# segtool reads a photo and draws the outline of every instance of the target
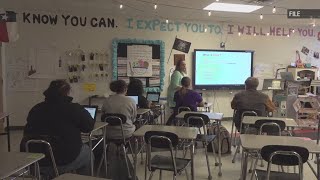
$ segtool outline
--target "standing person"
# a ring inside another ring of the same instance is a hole
[[[78,103],[72,103],[72,97],[68,96],[71,89],[70,85],[65,80],[56,80],[51,82],[47,90],[44,91],[45,100],[42,102],[34,106],[30,111],[27,118],[27,123],[24,129],[24,136],[22,139],[20,146],[21,151],[25,151],[25,143],[31,139],[41,139],[43,138],[51,144],[58,170],[60,174],[78,169],[78,173],[85,175],[90,175],[90,156],[91,150],[89,146],[82,143],[81,137],[81,133],[88,133],[93,129],[94,121],[88,112]],[[52,176],[53,170],[51,164],[50,158],[40,161],[41,169],[42,173],[44,169],[46,175]],[[41,152],[40,148],[38,152]]]
[[[125,138],[127,138],[131,137],[136,128],[134,124],[133,124],[136,120],[137,112],[137,108],[135,103],[134,100],[129,97],[126,96],[127,90],[127,85],[125,81],[121,80],[117,80],[110,83],[110,89],[111,91],[117,93],[113,95],[111,95],[107,98],[103,104],[102,109],[103,114],[108,113],[115,113],[122,114],[127,117],[125,125],[124,123],[123,125],[123,129]],[[114,139],[121,139],[122,137],[121,127],[119,126],[107,126],[107,138]]]
[[[167,92],[167,100],[169,108],[174,109],[175,105],[176,105],[174,101],[174,93],[181,88],[181,80],[186,74],[186,66],[185,61],[181,60],[177,62],[176,67],[171,77],[170,83]],[[172,122],[174,117],[173,114],[169,117],[167,124],[168,126]]]
[[[240,92],[236,94],[235,95],[231,103],[231,108],[236,110],[247,109],[253,109],[257,110],[261,112],[261,116],[267,116],[268,112],[272,112],[275,111],[276,107],[275,106],[271,100],[268,95],[265,94],[258,91],[257,90],[258,84],[259,86],[259,80],[254,77],[250,77],[246,79],[245,84],[245,90]],[[236,113],[234,121],[237,128],[238,129],[240,129],[241,119],[241,114]]]
[[[186,66],[185,61],[181,60],[177,62],[175,69],[171,77],[171,78],[167,93],[167,98],[168,104],[170,108],[174,108],[175,107],[174,96],[175,92],[181,88],[181,82],[182,78],[186,75]]]

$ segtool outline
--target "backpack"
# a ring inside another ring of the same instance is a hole
[[[221,143],[220,141],[221,149],[221,154],[224,154],[231,153],[230,140],[231,142],[230,134],[226,128],[224,126],[220,125],[220,135]],[[207,133],[209,135],[217,135],[218,131],[218,127],[217,124],[214,124],[208,128]],[[218,153],[218,137],[216,137],[213,142],[214,144],[215,152]],[[207,147],[207,151],[209,152],[213,152],[211,144],[210,143]]]

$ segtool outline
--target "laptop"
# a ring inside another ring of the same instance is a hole
[[[148,92],[147,95],[147,100],[151,102],[158,103],[159,103],[160,97],[160,92]]]
[[[132,98],[137,106],[138,104],[138,96],[126,96]]]
[[[98,109],[98,106],[94,106],[84,105],[83,107],[87,110],[93,119],[95,121],[96,121],[96,117]]]

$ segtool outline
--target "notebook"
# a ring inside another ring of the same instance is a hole
[[[148,92],[147,95],[147,99],[148,101],[158,103],[160,99],[160,92]]]
[[[98,106],[94,106],[84,105],[83,107],[86,109],[94,120],[95,122],[97,113],[98,109]]]
[[[132,98],[137,106],[138,104],[138,96],[126,96]]]

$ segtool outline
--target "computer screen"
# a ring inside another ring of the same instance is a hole
[[[153,102],[159,102],[160,94],[161,93],[147,93],[147,100]]]
[[[89,113],[91,117],[95,120],[96,118],[97,111],[98,107],[96,106],[84,106],[84,107]]]
[[[136,105],[138,105],[138,96],[127,96],[133,99]]]

